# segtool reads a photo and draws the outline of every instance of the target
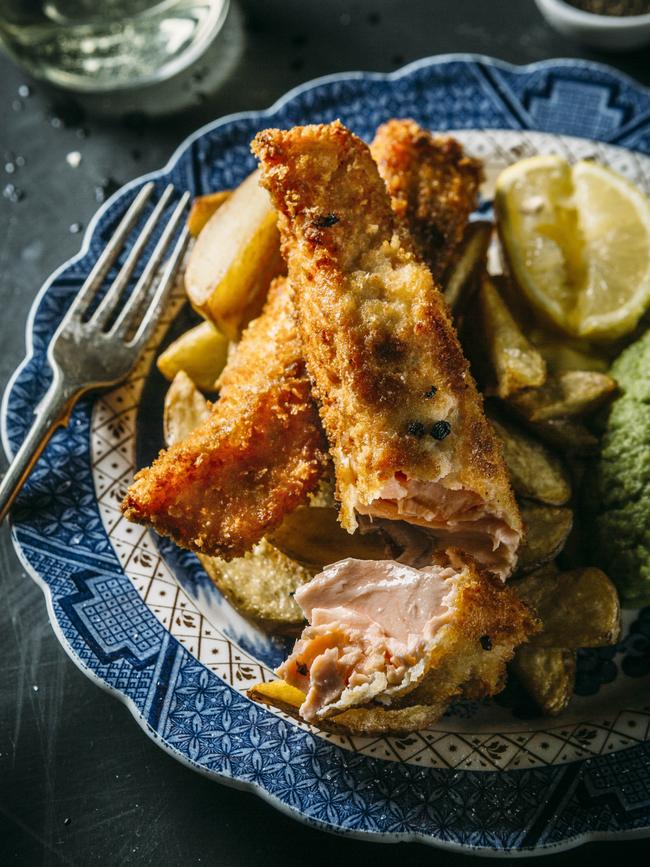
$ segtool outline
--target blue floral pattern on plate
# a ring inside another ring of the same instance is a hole
[[[144,729],[173,755],[224,782],[248,786],[279,807],[315,826],[380,840],[418,840],[445,847],[505,852],[555,850],[595,837],[615,838],[650,827],[650,744],[631,734],[630,749],[608,753],[606,749],[577,761],[522,770],[472,771],[454,767],[421,767],[391,755],[392,761],[343,748],[254,704],[198,661],[147,606],[122,568],[97,502],[98,474],[90,459],[94,404],[87,399],[77,406],[69,427],[56,433],[21,495],[14,513],[13,533],[19,556],[48,595],[54,628],[68,653],[89,676],[123,697]],[[342,119],[367,138],[389,116],[410,116],[435,129],[532,129],[582,136],[650,153],[650,93],[611,69],[586,63],[561,61],[516,68],[482,58],[451,56],[423,61],[392,75],[353,74],[323,79],[292,92],[268,111],[237,115],[204,128],[182,145],[165,169],[151,176],[159,189],[169,182],[196,194],[237,184],[253,167],[247,142],[263,126]],[[3,405],[3,434],[6,451],[14,451],[50,378],[45,351],[49,338],[120,217],[144,181],[140,179],[117,193],[99,212],[89,228],[81,254],[56,272],[36,300],[28,329],[29,355],[12,380]],[[622,666],[647,666],[646,613],[641,613],[636,630],[631,631]],[[101,470],[102,485],[119,499],[117,480],[108,465]],[[483,746],[485,754],[502,752],[502,744],[488,740]],[[649,707],[629,721],[647,728]],[[588,744],[593,736],[587,728],[572,735]],[[142,359],[138,375],[145,378],[152,357]],[[104,422],[119,426],[120,412]]]

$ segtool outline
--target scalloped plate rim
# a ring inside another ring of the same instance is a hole
[[[64,652],[80,671],[94,684],[126,706],[138,726],[156,745],[181,764],[218,784],[233,788],[259,797],[275,809],[307,826],[345,838],[349,837],[363,841],[387,844],[394,843],[418,843],[434,848],[461,854],[495,858],[500,857],[525,858],[554,854],[575,849],[585,844],[599,841],[611,842],[650,838],[650,827],[617,831],[592,831],[581,833],[557,843],[547,844],[533,848],[517,849],[496,849],[485,846],[475,846],[442,839],[414,832],[369,831],[342,828],[314,818],[287,804],[256,782],[238,780],[219,771],[209,770],[194,762],[163,739],[149,726],[137,706],[130,697],[100,677],[92,670],[84,665],[72,648],[61,630],[52,606],[52,597],[49,586],[29,563],[13,533],[12,527],[12,540],[19,560],[27,573],[41,590],[45,599],[48,618],[54,633]]]
[[[128,191],[148,180],[162,177],[170,172],[186,150],[198,139],[215,129],[240,120],[264,118],[272,115],[295,98],[317,87],[341,81],[359,80],[392,81],[401,79],[422,68],[456,62],[477,63],[519,73],[566,66],[572,68],[597,69],[627,83],[636,90],[648,94],[650,89],[632,77],[607,64],[583,59],[552,58],[527,64],[515,64],[478,53],[460,52],[423,57],[389,73],[359,71],[343,72],[317,77],[290,89],[267,108],[229,113],[205,124],[190,134],[176,147],[163,167],[133,178],[121,187],[95,211],[86,228],[79,251],[66,260],[47,277],[30,306],[25,326],[25,355],[8,380],[0,402],[0,439],[7,459],[11,460],[13,453],[9,443],[8,420],[8,402],[16,381],[34,356],[33,329],[36,315],[43,299],[58,276],[86,255],[99,220]],[[641,839],[650,837],[650,827],[612,831],[592,831],[582,832],[558,842],[522,849],[510,849],[460,843],[414,832],[375,831],[343,828],[309,816],[286,803],[255,781],[238,780],[220,771],[205,768],[183,754],[153,730],[131,698],[83,664],[63,633],[53,609],[53,601],[50,587],[28,561],[17,538],[10,518],[11,539],[20,563],[44,594],[48,619],[56,637],[66,654],[81,672],[95,684],[124,704],[143,732],[164,751],[187,767],[218,783],[256,795],[280,812],[308,826],[340,836],[380,843],[416,842],[437,849],[463,854],[474,854],[486,857],[508,857],[525,858],[571,850],[590,842]]]

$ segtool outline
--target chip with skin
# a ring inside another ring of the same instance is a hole
[[[504,457],[510,476],[510,480],[516,495],[549,505],[560,506],[568,502],[571,496],[571,485],[568,473],[560,457],[536,438],[518,426],[490,411],[488,416],[502,444]]]
[[[558,419],[580,417],[590,414],[615,396],[617,385],[615,380],[606,374],[597,371],[579,370],[569,370],[548,377],[541,387],[522,390],[508,397],[509,402],[516,412],[528,421],[534,423]]]
[[[531,637],[530,644],[539,647],[563,647],[571,649],[616,645],[621,633],[621,612],[619,598],[614,584],[602,570],[593,566],[564,572],[554,572],[547,568],[528,575],[512,584],[520,599],[536,612],[543,624],[542,630]]]
[[[481,282],[478,298],[482,327],[481,331],[494,383],[490,390],[503,399],[508,398],[524,389],[541,387],[546,379],[546,365],[541,355],[528,340],[499,291],[496,285],[488,276],[484,276]]]
[[[576,650],[561,648],[534,647],[527,644],[517,649],[510,667],[522,685],[538,707],[544,716],[557,716],[567,707],[572,697],[576,671]]]
[[[565,506],[549,506],[522,499],[519,504],[525,531],[524,540],[519,550],[518,569],[520,573],[528,572],[554,559],[562,549],[571,531],[573,524],[573,510]]]

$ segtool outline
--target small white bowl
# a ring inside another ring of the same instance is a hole
[[[626,51],[640,48],[650,42],[650,13],[636,16],[615,16],[599,15],[582,11],[561,0],[535,0],[537,7],[549,23],[562,34],[573,37],[582,42],[593,47],[609,51]]]

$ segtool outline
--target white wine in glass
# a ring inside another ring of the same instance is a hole
[[[112,91],[162,81],[181,71],[197,60],[220,31],[227,15],[230,0],[95,0],[0,0],[0,46],[32,74],[59,86],[83,92]]]

